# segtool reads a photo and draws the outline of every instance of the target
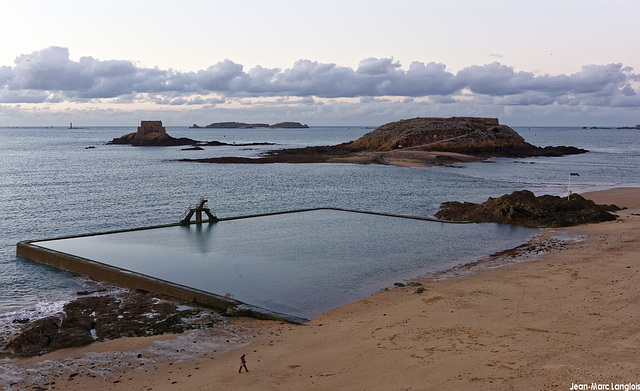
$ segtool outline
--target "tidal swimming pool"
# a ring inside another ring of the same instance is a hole
[[[517,246],[531,238],[538,230],[494,224],[451,224],[374,214],[322,209],[309,211],[225,220],[210,224],[166,227],[33,242],[38,246],[84,258],[219,295],[229,294],[240,301],[269,310],[303,318],[311,319],[327,311],[368,296],[395,283],[477,260],[494,252]]]

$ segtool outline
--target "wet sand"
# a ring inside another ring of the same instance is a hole
[[[424,293],[416,293],[417,287],[405,287],[382,292],[326,313],[303,325],[247,319],[230,319],[227,326],[214,330],[150,338],[129,338],[56,352],[41,357],[3,362],[3,371],[10,374],[16,383],[10,389],[32,389],[97,390],[101,389],[162,390],[260,389],[269,390],[462,390],[568,390],[576,383],[628,384],[640,382],[640,188],[626,188],[585,194],[598,203],[614,203],[625,208],[617,221],[576,227],[566,230],[583,240],[547,247],[534,247],[544,252],[528,263],[516,261],[531,258],[531,251],[516,255],[506,267],[476,267],[473,273],[453,273],[422,279]],[[248,373],[239,374],[240,355],[247,354]]]

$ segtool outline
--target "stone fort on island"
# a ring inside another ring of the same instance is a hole
[[[166,136],[166,128],[162,126],[162,121],[141,121],[141,125],[137,128],[136,139],[142,139],[146,135],[152,133],[159,133]]]

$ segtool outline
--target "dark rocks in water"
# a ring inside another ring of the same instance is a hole
[[[137,137],[135,132],[114,139],[106,144],[111,145],[121,145],[144,146],[181,146],[190,145],[194,147],[188,150],[194,150],[201,146],[248,146],[271,145],[277,145],[274,143],[263,142],[247,143],[225,143],[217,141],[200,141],[187,138],[175,138],[167,134],[153,133],[146,134],[142,137]]]
[[[184,148],[181,150],[186,151],[196,151],[203,150],[205,149],[199,146],[192,146],[194,147]]]
[[[178,161],[185,161],[205,163],[234,164],[259,164],[282,163],[323,163],[328,161],[333,158],[340,158],[349,156],[354,151],[344,144],[333,146],[323,146],[275,150],[266,152],[260,158],[234,157],[223,157],[192,159],[181,159]]]
[[[213,123],[205,126],[204,128],[210,128],[233,129],[256,129],[254,128],[263,129],[288,128],[309,128],[308,125],[297,122],[282,122],[271,125],[264,123],[252,123],[230,122],[221,122],[217,123]],[[190,128],[203,128],[195,124]]]
[[[507,157],[528,157],[537,156],[556,157],[575,154],[580,154],[588,152],[588,150],[583,149],[571,146],[549,146],[543,147],[531,146],[534,148],[529,148],[519,151],[515,151],[515,154],[511,156],[504,156]]]
[[[526,227],[565,227],[584,224],[615,220],[617,216],[608,212],[620,210],[617,205],[599,205],[577,194],[572,194],[570,198],[546,195],[536,197],[531,191],[523,190],[497,198],[490,197],[487,201],[481,204],[454,201],[442,203],[441,208],[435,215],[439,219],[454,221],[490,222],[515,225]]]
[[[225,143],[217,141],[209,141],[207,142],[199,142],[198,145],[207,146],[240,146],[244,147],[249,146],[255,146],[274,145],[278,145],[275,143],[264,142],[242,143]]]
[[[219,318],[206,315],[202,316],[204,310],[197,308],[180,309],[174,301],[164,300],[143,291],[129,291],[121,296],[101,296],[81,297],[65,305],[63,313],[37,320],[27,325],[23,331],[7,343],[2,354],[12,356],[29,356],[38,355],[60,349],[87,345],[93,342],[135,336],[144,336],[168,333],[180,333],[193,328],[201,328],[203,323],[213,325],[219,322]]]

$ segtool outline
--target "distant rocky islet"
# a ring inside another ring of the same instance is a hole
[[[203,127],[194,124],[189,128],[213,128],[236,129],[263,129],[296,128],[309,128],[308,125],[297,122],[282,122],[271,125],[264,123],[253,123],[231,122],[219,122],[217,123],[212,123]]]

